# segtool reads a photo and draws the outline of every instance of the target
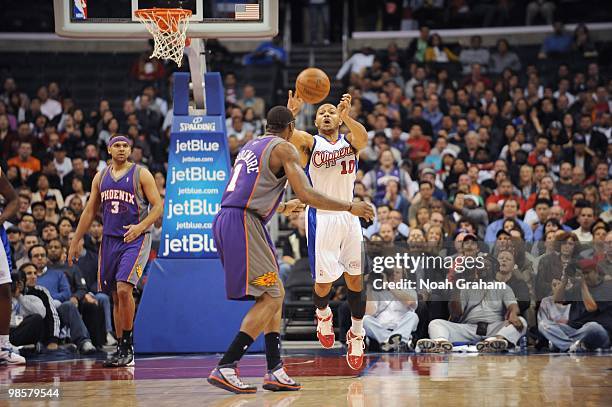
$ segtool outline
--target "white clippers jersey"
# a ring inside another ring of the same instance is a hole
[[[335,143],[330,143],[325,137],[318,135],[314,135],[314,143],[311,156],[305,170],[308,177],[313,187],[316,191],[344,201],[352,201],[358,161],[354,149],[341,133]]]

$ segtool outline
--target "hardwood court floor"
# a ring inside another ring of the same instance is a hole
[[[136,368],[103,369],[99,360],[83,359],[33,362],[24,367],[0,368],[0,406],[34,405],[55,406],[207,406],[230,407],[263,406],[272,407],[325,406],[450,406],[589,405],[612,405],[612,354],[569,355],[565,354],[493,355],[460,354],[444,355],[388,354],[369,355],[362,371],[355,375],[342,356],[318,356],[313,354],[288,356],[285,361],[288,371],[304,385],[300,392],[272,393],[259,389],[256,395],[235,396],[211,386],[204,379],[219,358],[215,356],[174,356],[137,359]],[[265,369],[265,358],[261,356],[247,356],[240,365],[242,376],[259,385]],[[59,388],[61,399],[18,399],[9,397],[9,389],[28,389],[33,388]]]

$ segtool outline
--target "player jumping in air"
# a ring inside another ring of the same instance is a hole
[[[4,198],[6,202],[4,209],[0,215],[0,365],[7,364],[25,364],[25,359],[16,352],[9,340],[9,331],[12,307],[11,304],[11,264],[10,245],[3,225],[5,221],[12,218],[17,212],[18,208],[18,199],[17,194],[8,180],[3,174],[0,167],[0,193]]]
[[[134,365],[134,353],[132,341],[132,335],[135,306],[133,295],[133,289],[140,277],[148,259],[151,244],[150,227],[163,213],[163,203],[152,175],[147,169],[128,161],[131,153],[131,142],[126,136],[116,135],[109,140],[108,152],[112,158],[112,164],[97,174],[92,183],[91,193],[78,225],[68,252],[68,262],[71,267],[74,260],[79,261],[78,243],[89,228],[101,206],[103,215],[103,236],[99,253],[98,281],[100,290],[112,294],[114,309],[113,313],[116,333],[119,340],[116,352],[104,363],[104,367],[121,367]]]
[[[364,336],[363,321],[366,305],[365,295],[362,291],[362,265],[361,258],[362,230],[358,218],[347,213],[337,213],[311,207],[307,209],[306,224],[307,244],[312,275],[315,280],[314,293],[317,321],[317,336],[323,348],[332,348],[335,339],[332,321],[333,316],[328,304],[332,284],[344,274],[348,290],[347,298],[351,312],[352,325],[346,336],[347,350],[346,360],[351,368],[356,370],[362,367],[364,351]],[[368,137],[366,129],[358,122],[350,117],[351,99],[350,94],[344,94],[338,106],[323,104],[317,110],[315,122],[319,134],[314,136],[302,131],[295,131],[290,141],[299,151],[301,162],[314,189],[320,192],[332,195],[352,202],[359,152],[367,146]],[[303,101],[289,90],[288,106],[294,116],[298,114]],[[349,134],[339,134],[339,128],[343,123],[349,128]]]
[[[288,141],[294,130],[294,117],[286,107],[276,106],[270,110],[267,116],[266,135],[249,142],[242,148],[236,159],[228,185],[222,199],[221,208],[213,224],[214,239],[226,276],[226,291],[228,299],[235,300],[255,299],[255,303],[243,319],[240,330],[229,348],[208,378],[208,383],[235,393],[256,393],[256,387],[243,382],[238,375],[237,363],[261,332],[265,334],[266,353],[268,372],[264,378],[264,389],[274,391],[298,390],[302,387],[286,374],[280,356],[280,328],[284,289],[279,278],[275,249],[265,226],[275,212],[288,214],[299,208],[303,203],[322,210],[345,212],[368,219],[373,218],[373,211],[368,204],[332,198],[327,194],[319,193],[312,188],[301,167],[299,152]],[[280,204],[287,182],[289,183],[299,199]]]

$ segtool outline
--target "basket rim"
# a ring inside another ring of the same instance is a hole
[[[139,9],[133,12],[135,15],[141,18],[146,18],[150,19],[154,16],[158,17],[161,16],[168,16],[168,15],[180,18],[187,18],[192,15],[192,11],[188,9],[174,8],[150,8],[146,9]]]

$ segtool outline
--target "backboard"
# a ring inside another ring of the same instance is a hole
[[[278,29],[278,0],[54,0],[55,31],[59,36],[82,38],[149,38],[150,34],[134,17],[134,10],[149,8],[183,8],[192,10],[187,36],[193,38],[259,38],[276,36]]]

